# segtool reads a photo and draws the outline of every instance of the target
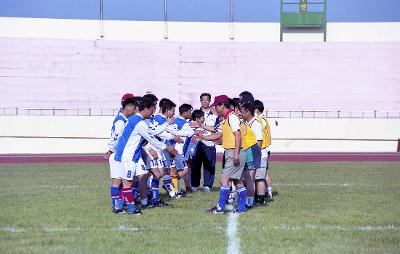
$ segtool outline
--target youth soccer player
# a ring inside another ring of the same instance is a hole
[[[261,204],[265,203],[265,196],[267,194],[268,200],[272,201],[272,179],[270,173],[268,160],[270,154],[271,136],[270,126],[266,117],[263,113],[264,109],[264,106],[262,102],[258,100],[255,100],[254,103],[255,108],[255,112],[259,120],[262,124],[263,128],[263,141],[261,147],[262,155],[261,166],[259,171],[258,169],[256,175],[257,191],[257,195],[256,202]],[[266,172],[264,174],[264,168]],[[266,182],[267,184],[267,189],[266,186]]]
[[[122,212],[123,206],[123,201],[122,196],[120,190],[121,180],[124,175],[124,167],[122,163],[114,160],[114,153],[117,146],[120,135],[125,127],[127,121],[129,117],[136,113],[138,105],[134,98],[133,94],[124,94],[121,100],[121,105],[122,107],[118,114],[113,121],[110,138],[108,144],[108,150],[103,157],[109,161],[110,173],[112,180],[112,184],[110,190],[111,199],[112,203],[112,211],[116,213]]]
[[[253,103],[247,102],[241,105],[241,112],[245,125],[245,130],[242,131],[244,142],[245,144],[243,148],[245,149],[247,157],[246,165],[245,165],[243,173],[245,185],[247,189],[247,193],[246,204],[247,208],[252,208],[254,204],[255,186],[255,181],[256,169],[260,168],[261,160],[261,145],[263,140],[262,133],[262,125],[254,114],[255,110]]]

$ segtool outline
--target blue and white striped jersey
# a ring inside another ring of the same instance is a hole
[[[111,129],[111,133],[108,144],[108,150],[115,152],[118,142],[118,140],[123,131],[128,120],[122,113],[120,110],[118,114],[115,118]]]
[[[127,161],[131,160],[137,163],[142,154],[142,146],[145,139],[152,145],[156,148],[162,150],[166,148],[166,145],[153,137],[149,132],[148,126],[141,115],[138,113],[133,116],[129,117],[128,121],[120,138],[117,146],[114,159],[117,161]]]

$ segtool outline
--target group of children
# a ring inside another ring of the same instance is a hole
[[[159,100],[154,94],[147,94],[142,97],[126,94],[122,97],[121,104],[122,108],[114,119],[107,151],[104,158],[109,160],[112,183],[111,189],[112,211],[116,213],[142,214],[141,208],[149,208],[167,206],[159,197],[160,179],[165,190],[172,199],[183,197],[188,193],[182,191],[179,179],[183,180],[187,191],[191,190],[190,162],[196,151],[197,144],[201,140],[210,140],[218,142],[224,149],[224,159],[221,177],[220,198],[218,204],[208,211],[215,213],[224,213],[226,203],[232,202],[236,187],[237,197],[237,206],[234,210],[240,212],[244,212],[255,205],[263,205],[266,201],[266,192],[268,197],[272,198],[271,184],[265,185],[270,179],[267,173],[270,139],[270,131],[267,119],[262,114],[264,109],[261,101],[255,101],[250,92],[243,92],[238,99],[230,99],[226,96],[216,96],[213,106],[221,120],[218,128],[212,127],[212,131],[199,127],[204,125],[204,112],[200,110],[193,110],[192,106],[188,104],[179,105],[179,116],[175,117],[176,104],[167,98]],[[159,111],[155,113],[158,105]]]

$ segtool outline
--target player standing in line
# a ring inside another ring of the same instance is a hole
[[[145,164],[142,158],[142,145],[145,139],[155,147],[159,149],[164,149],[173,154],[177,153],[175,149],[171,146],[167,146],[150,135],[148,131],[148,126],[143,119],[149,118],[155,112],[155,104],[150,100],[146,98],[143,98],[139,106],[139,113],[136,114],[130,117],[119,140],[115,154],[115,160],[124,163],[125,173],[123,180],[123,187],[122,191],[123,197],[127,205],[127,212],[130,214],[142,214],[140,210],[135,207],[134,198],[132,191],[132,181],[135,176],[139,176],[139,181],[141,175],[147,174]]]
[[[264,203],[264,195],[268,196],[267,197],[267,201],[272,201],[272,179],[269,170],[269,162],[270,150],[269,146],[271,145],[271,135],[270,126],[266,117],[263,113],[264,111],[264,106],[262,102],[258,100],[255,100],[254,103],[255,108],[255,112],[259,120],[262,124],[263,128],[263,142],[261,146],[262,152],[262,159],[261,168],[265,168],[266,172],[266,176],[262,177],[261,173],[258,177],[256,174],[257,184],[257,195],[261,197],[259,197],[259,202]],[[266,185],[267,183],[267,189]]]
[[[124,175],[124,167],[122,163],[114,160],[114,153],[117,146],[120,135],[123,131],[128,120],[128,118],[136,113],[138,109],[138,105],[134,98],[133,94],[124,94],[121,100],[121,105],[122,107],[118,114],[113,121],[110,138],[108,144],[108,151],[105,153],[104,158],[109,161],[110,170],[110,174],[112,179],[112,184],[110,190],[111,199],[112,203],[112,212],[117,213],[122,212],[123,208],[123,201],[120,189],[121,182]]]
[[[261,160],[261,145],[263,140],[262,137],[262,125],[254,115],[255,111],[253,103],[247,102],[241,105],[241,112],[245,125],[245,130],[242,130],[242,137],[244,140],[244,148],[246,152],[247,158],[243,173],[243,176],[247,192],[246,204],[247,208],[252,208],[254,204],[255,188],[255,181],[256,169],[260,168]]]
[[[177,178],[177,185],[174,184],[174,188],[177,197],[183,197],[187,194],[182,191],[179,184],[179,179],[184,178],[186,190],[190,187],[190,180],[184,177],[190,173],[188,165],[184,155],[189,146],[191,138],[194,134],[194,130],[190,126],[188,121],[191,117],[193,107],[188,104],[182,104],[179,108],[179,114],[181,115],[175,118],[175,123],[169,128],[170,132],[183,138],[184,143],[171,142],[175,144],[175,148],[178,152],[178,154],[173,160],[170,170],[170,174],[173,180]]]

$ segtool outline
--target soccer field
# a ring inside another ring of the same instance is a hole
[[[184,199],[169,201],[163,193],[164,197],[172,206],[143,210],[144,216],[112,213],[109,192],[110,180],[107,164],[0,164],[0,193],[1,197],[0,218],[0,253],[227,253],[230,236],[226,233],[236,229],[235,245],[229,246],[235,253],[400,253],[400,162],[310,163],[290,163],[272,162],[271,169],[275,190],[279,194],[265,207],[254,208],[247,213],[238,215],[237,227],[232,227],[229,214],[219,215],[205,213],[206,209],[211,208],[218,199],[217,188],[211,193],[195,193]]]

